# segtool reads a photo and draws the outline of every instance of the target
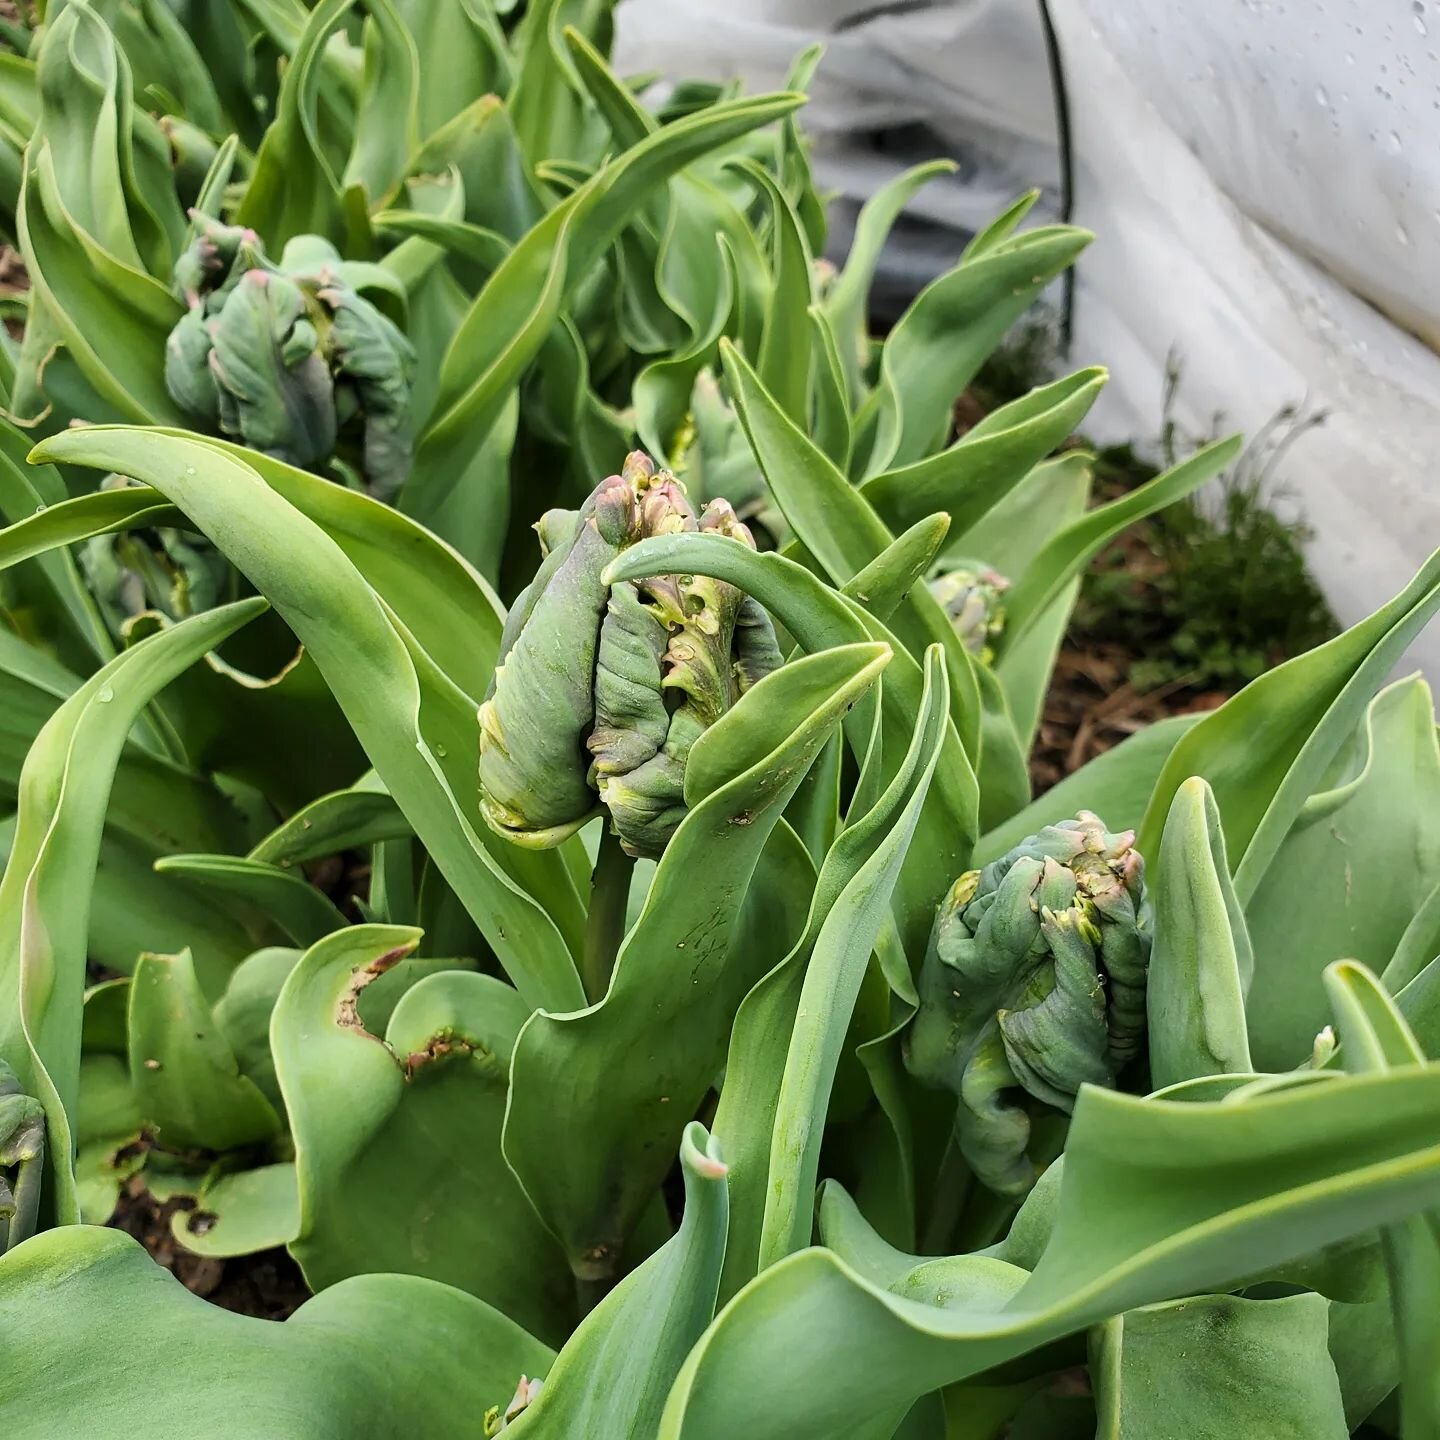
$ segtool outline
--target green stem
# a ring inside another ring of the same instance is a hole
[[[920,1248],[922,1255],[946,1255],[950,1253],[954,1235],[971,1189],[972,1172],[964,1160],[952,1129],[935,1182],[930,1214],[927,1220]]]
[[[593,1004],[602,999],[607,992],[614,963],[624,936],[633,861],[621,847],[619,838],[606,826],[602,831],[596,863],[592,876],[590,904],[587,919],[581,975],[587,997]]]

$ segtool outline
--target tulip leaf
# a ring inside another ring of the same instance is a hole
[[[171,1234],[189,1251],[210,1258],[230,1258],[284,1246],[294,1238],[298,1228],[298,1196],[294,1163],[274,1163],[250,1169],[226,1171],[204,1181],[195,1196],[195,1208],[177,1211],[171,1222]]]
[[[686,1125],[679,1148],[686,1200],[679,1230],[665,1245],[628,1276],[586,1318],[559,1354],[540,1394],[516,1426],[518,1434],[561,1439],[581,1435],[654,1435],[671,1385],[692,1345],[698,1340],[713,1317],[727,1233],[727,1170],[720,1147],[697,1121]]]
[[[947,449],[903,467],[875,475],[859,488],[889,526],[902,526],[926,514],[941,510],[949,514],[956,543],[1077,428],[1109,377],[1102,367],[1091,367],[1037,389],[992,411]]]
[[[788,947],[789,937],[769,935],[765,944],[733,945],[744,897],[772,832],[801,778],[851,703],[863,695],[891,659],[889,647],[869,643],[834,648],[791,662],[757,683],[694,743],[685,775],[688,812],[659,863],[644,909],[621,947],[606,997],[588,1010],[567,1017],[540,1012],[527,1023],[516,1045],[504,1152],[536,1207],[560,1237],[577,1277],[598,1281],[615,1274],[628,1231],[664,1175],[674,1146],[722,1063],[731,1022],[746,992]]]
[[[1247,908],[1289,830],[1391,667],[1440,605],[1440,555],[1436,553],[1397,597],[1338,637],[1267,672],[1202,721],[1176,747],[1159,778],[1139,835],[1142,853],[1150,853],[1176,788],[1190,775],[1202,775],[1214,790],[1221,814],[1238,897]]]
[[[72,1122],[77,1090],[89,902],[112,780],[128,732],[140,711],[166,683],[266,608],[264,600],[252,599],[210,611],[143,641],[102,667],[56,710],[31,747],[20,778],[16,830],[0,888],[0,1012],[0,1054],[46,1109],[52,1209],[63,1223],[78,1218],[70,1161]]]
[[[986,865],[1059,816],[1072,816],[1082,809],[1092,809],[1102,817],[1111,831],[1138,828],[1157,778],[1177,744],[1205,715],[1188,714],[1168,717],[1142,729],[1054,785],[1046,794],[984,835],[977,844],[974,865]]]
[[[926,655],[924,692],[909,753],[873,809],[848,826],[837,843],[845,848],[842,869],[853,867],[854,874],[829,897],[830,907],[819,927],[804,978],[776,1105],[759,1259],[760,1269],[809,1244],[823,1128],[818,1121],[827,1111],[845,1037],[872,950],[889,916],[889,901],[942,752],[948,706],[943,661],[937,646]],[[822,865],[820,888],[828,878]]]
[[[1148,877],[1154,932],[1146,991],[1151,1085],[1156,1089],[1208,1075],[1252,1071],[1245,1014],[1245,996],[1254,966],[1246,924],[1231,884],[1218,812],[1210,788],[1199,777],[1187,781],[1176,793],[1162,838],[1160,853]]]
[[[0,1421],[7,1434],[85,1435],[88,1440],[123,1440],[142,1413],[150,1440],[192,1440],[196,1434],[225,1435],[233,1440],[271,1440],[278,1434],[299,1432],[315,1440],[414,1433],[416,1427],[441,1440],[474,1437],[477,1420],[490,1406],[505,1404],[521,1374],[543,1374],[551,1353],[504,1316],[470,1295],[416,1276],[358,1276],[310,1300],[283,1325],[231,1313],[190,1293],[126,1234],[90,1227],[67,1227],[38,1236],[0,1259],[0,1334],[6,1335],[6,1367],[0,1378]],[[60,1353],[68,1358],[58,1374],[53,1361]]]
[[[868,1420],[897,1414],[922,1393],[977,1375],[1116,1314],[1196,1289],[1220,1290],[1416,1210],[1433,1195],[1440,1133],[1440,1069],[1428,1067],[1283,1090],[1237,1103],[1147,1101],[1088,1086],[1080,1096],[1070,1130],[1054,1231],[1033,1275],[1019,1291],[997,1282],[996,1261],[980,1255],[948,1260],[944,1285],[916,1300],[877,1285],[827,1249],[802,1250],[764,1271],[723,1310],[689,1358],[671,1394],[660,1430],[661,1440],[709,1440],[740,1431],[759,1440],[809,1433],[851,1433]]]
[[[951,408],[1000,339],[1045,285],[1070,266],[1093,237],[1088,232],[1067,226],[1048,226],[1004,238],[978,251],[973,245],[958,267],[935,280],[915,299],[890,332],[882,351],[878,384],[867,405],[873,417],[874,431],[863,478],[918,461],[943,442],[950,423]]]
[[[665,127],[612,161],[527,232],[480,291],[450,343],[441,371],[435,412],[423,436],[412,479],[402,492],[401,504],[408,513],[424,518],[439,506],[458,471],[459,460],[483,438],[560,315],[563,302],[575,293],[588,265],[598,262],[628,218],[655,186],[698,156],[794,109],[801,97],[778,95],[721,104]]]
[[[1369,703],[1353,736],[1342,745],[1319,788],[1306,800],[1245,910],[1258,964],[1246,1005],[1257,1067],[1280,1070],[1301,1062],[1331,1012],[1320,976],[1328,964],[1345,957],[1382,971],[1440,877],[1440,761],[1431,691],[1418,676],[1389,686]]]
[[[158,874],[180,876],[199,889],[221,897],[233,897],[268,918],[288,941],[304,948],[347,924],[344,916],[326,896],[303,877],[263,861],[233,856],[180,854],[162,857],[154,863]]]
[[[381,565],[373,588],[350,557],[378,550],[387,524],[376,520],[373,534],[352,525],[344,547],[269,482],[270,476],[290,483],[299,472],[252,467],[221,447],[171,434],[94,427],[54,437],[41,448],[52,457],[133,473],[168,495],[273,603],[325,677],[380,777],[528,999],[565,1007],[583,1000],[566,933],[578,948],[582,917],[563,857],[522,852],[490,834],[478,820],[478,784],[473,757],[474,703],[441,668],[408,624],[412,614],[418,627],[429,579],[406,586],[398,555]],[[423,574],[452,556],[396,515],[427,560]],[[454,624],[453,611],[438,610],[427,625]],[[323,487],[337,497],[350,494],[333,485]],[[332,501],[341,516],[351,507]]]
[[[1309,1293],[1261,1301],[1226,1295],[1199,1296],[1133,1310],[1091,1333],[1090,1366],[1102,1440],[1148,1440],[1164,1433],[1183,1415],[1186,1434],[1205,1440],[1262,1434],[1275,1440],[1346,1440],[1349,1434],[1338,1380],[1327,1349],[1329,1306],[1321,1296]]]
[[[939,159],[911,168],[889,181],[866,200],[857,217],[853,240],[844,265],[822,303],[835,335],[851,403],[858,403],[862,396],[864,368],[868,359],[869,339],[867,329],[871,285],[889,233],[910,199],[933,178],[954,173],[957,168],[955,161]]]
[[[170,1149],[200,1148],[223,1151],[272,1139],[281,1129],[278,1115],[253,1082],[244,1076],[200,989],[189,950],[173,955],[142,955],[129,986],[128,1042],[132,1088],[142,1116],[157,1130],[160,1142]]]
[[[893,536],[864,498],[787,415],[734,347],[722,341],[721,348],[741,419],[772,493],[803,546],[819,561],[835,584],[844,585],[892,544]],[[981,695],[974,666],[940,605],[924,586],[916,586],[896,609],[889,623],[917,663],[929,645],[940,644],[949,672],[952,717],[967,754],[983,762]]]
[[[567,1265],[500,1156],[511,1047],[530,1010],[513,989],[492,977],[464,971],[439,971],[414,984],[397,1003],[381,1036],[369,1031],[355,1007],[363,989],[412,950],[419,932],[394,927],[355,926],[316,944],[292,971],[278,1000],[270,1029],[277,1072],[295,1140],[300,1223],[291,1248],[317,1290],[354,1274],[381,1270],[426,1275],[477,1294],[539,1335],[562,1339],[573,1319],[574,1291]],[[353,1203],[357,1193],[370,1197],[363,1207]]]
[[[276,253],[294,236],[319,235],[338,245],[346,240],[346,221],[340,180],[325,153],[320,134],[320,96],[324,75],[326,46],[352,6],[354,0],[323,0],[309,13],[283,76],[273,122],[268,126],[234,222],[254,229]]]
[[[366,0],[368,14],[363,35],[364,63],[352,147],[341,182],[343,187],[360,186],[371,209],[387,201],[400,186],[419,141],[420,57],[416,43],[390,0]],[[447,55],[442,69],[454,63],[454,56]]]
[[[325,794],[286,820],[250,850],[249,859],[288,869],[301,863],[373,844],[408,837],[414,833],[392,798],[373,776],[350,788]]]
[[[1440,1432],[1440,1387],[1433,1358],[1440,1341],[1440,1212],[1432,1208],[1383,1227],[1381,1237],[1389,1283],[1399,1370],[1401,1432],[1407,1437],[1430,1440]],[[1371,971],[1359,963],[1342,960],[1325,971],[1325,986],[1334,1007],[1346,1070],[1353,1074],[1383,1074],[1424,1064],[1425,1057],[1410,1027]]]

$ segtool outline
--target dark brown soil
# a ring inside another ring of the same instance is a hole
[[[190,1291],[227,1310],[246,1315],[283,1321],[311,1295],[297,1264],[283,1248],[225,1260],[198,1256],[183,1247],[171,1232],[171,1219],[177,1212],[191,1207],[190,1200],[157,1201],[144,1187],[142,1176],[136,1175],[128,1184],[109,1223],[140,1241],[160,1265],[172,1272]]]

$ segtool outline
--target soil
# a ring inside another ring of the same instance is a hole
[[[227,1310],[249,1316],[275,1320],[287,1319],[311,1294],[296,1261],[282,1248],[229,1259],[204,1258],[184,1248],[175,1238],[170,1227],[173,1216],[194,1203],[187,1199],[159,1202],[147,1191],[139,1174],[127,1184],[109,1224],[139,1240],[159,1264],[170,1271],[192,1292]]]

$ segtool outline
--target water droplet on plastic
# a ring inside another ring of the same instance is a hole
[[[1411,243],[1409,232],[1403,224],[1396,226],[1396,237],[1400,244],[1407,246]]]
[[[1346,64],[1351,66],[1355,65],[1356,61],[1355,55],[1351,52],[1347,52],[1345,55],[1345,60]]]
[[[108,684],[99,690],[96,697],[99,703],[110,703],[114,697],[114,691]]]
[[[1403,150],[1403,142],[1398,132],[1392,130],[1389,134],[1387,144],[1388,151],[1392,154],[1400,154]]]
[[[1416,31],[1419,36],[1424,37],[1428,36],[1428,28],[1426,22],[1418,13],[1413,19],[1413,24]]]
[[[1326,88],[1322,85],[1317,85],[1315,92],[1315,97],[1316,101],[1320,106],[1328,108],[1329,104],[1329,96]]]

